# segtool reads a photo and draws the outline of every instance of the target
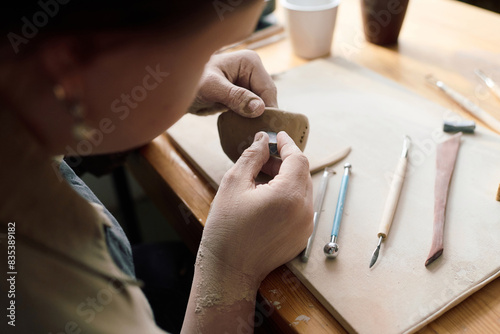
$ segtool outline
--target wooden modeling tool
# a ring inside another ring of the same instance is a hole
[[[443,246],[444,228],[446,208],[448,193],[451,179],[458,153],[462,133],[457,133],[437,146],[436,155],[436,169],[435,187],[434,191],[435,195],[434,212],[433,235],[431,248],[425,264],[426,267],[440,257],[443,252]]]
[[[377,261],[382,241],[387,237],[393,221],[405,176],[408,159],[408,154],[411,142],[411,138],[405,135],[402,152],[390,186],[388,197],[386,201],[379,229],[377,236],[379,237],[378,243],[373,253],[369,267],[371,268]]]
[[[324,199],[328,183],[329,175],[335,173],[327,168],[325,168],[322,177],[316,200],[314,204],[313,230],[310,237],[309,237],[307,245],[301,257],[302,262],[306,262],[308,261],[314,237],[316,233],[318,223],[321,212]]]
[[[482,121],[487,125],[500,134],[500,121],[481,108],[473,102],[450,87],[441,81],[429,74],[426,78],[428,82],[442,90],[446,95],[452,99],[463,108]]]
[[[253,33],[248,37],[240,41],[224,47],[215,52],[215,54],[218,54],[230,51],[233,51],[233,49],[242,49],[256,43],[272,37],[278,34],[283,34],[285,28],[281,25],[272,25],[268,27]],[[255,46],[252,48],[255,49]]]
[[[323,251],[327,258],[336,258],[338,254],[339,248],[337,243],[337,239],[341,221],[342,217],[346,194],[349,177],[350,170],[352,166],[348,162],[344,166],[344,172],[341,184],[335,213],[331,235],[330,242],[325,245]]]

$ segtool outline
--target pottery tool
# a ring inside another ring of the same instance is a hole
[[[434,195],[435,195],[434,212],[433,235],[431,248],[425,264],[426,267],[440,257],[443,251],[443,243],[445,216],[447,200],[450,182],[457,157],[462,133],[457,133],[437,146],[436,155],[436,173]]]
[[[312,233],[308,240],[306,248],[303,253],[301,257],[302,262],[307,262],[309,258],[310,253],[314,237],[315,236],[319,219],[322,209],[322,207],[328,183],[329,175],[334,172],[329,170],[328,168],[325,168],[322,177],[316,200],[314,206],[313,229]]]
[[[275,132],[270,131],[266,131],[269,137],[269,142],[268,144],[269,148],[269,152],[271,156],[279,157],[278,147],[277,142],[277,133]]]
[[[286,38],[286,34],[284,33],[280,33],[282,34],[275,35],[247,45],[247,49],[251,50],[255,50],[262,47],[278,42]]]
[[[442,90],[444,93],[452,99],[463,108],[482,121],[494,130],[500,134],[500,121],[481,108],[470,100],[465,97],[453,89],[431,75],[428,75],[426,78],[428,82]]]
[[[379,238],[378,243],[373,253],[369,266],[370,268],[374,265],[378,258],[381,244],[383,239],[387,237],[393,221],[405,176],[408,159],[408,154],[411,142],[411,138],[405,135],[402,152],[397,166],[391,183],[389,193],[385,205],[380,224],[379,231],[377,235]]]
[[[482,79],[491,91],[496,97],[500,99],[500,86],[494,82],[491,78],[486,75],[485,73],[478,69],[477,69],[474,71],[477,76]]]
[[[323,251],[327,258],[333,258],[337,257],[339,249],[337,242],[336,243],[337,239],[341,221],[342,217],[346,194],[349,177],[350,169],[352,168],[351,164],[347,163],[344,166],[344,172],[340,188],[336,209],[333,224],[331,235],[330,242],[325,245]]]
[[[266,39],[278,34],[282,34],[284,31],[284,26],[276,24],[255,32],[248,37],[242,40],[224,47],[214,53],[217,54],[225,52],[232,51],[236,49],[241,49],[248,45],[250,45],[262,40]]]

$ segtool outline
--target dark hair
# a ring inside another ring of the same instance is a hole
[[[2,9],[0,15],[0,30],[4,37],[4,41],[13,45],[13,41],[19,43],[19,50],[24,49],[23,40],[29,39],[29,35],[37,35],[33,39],[43,40],[43,37],[64,34],[84,34],[102,31],[129,31],[133,32],[152,31],[163,29],[175,29],[176,33],[187,34],[197,31],[210,22],[217,20],[223,20],[221,13],[227,15],[235,9],[244,7],[255,1],[249,0],[138,0],[133,1],[107,0],[17,0],[9,2],[8,9]]]

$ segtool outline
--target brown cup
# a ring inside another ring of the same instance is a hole
[[[406,12],[409,0],[361,0],[361,6],[364,30],[366,39],[372,43],[380,45],[388,45],[397,43],[398,38]]]

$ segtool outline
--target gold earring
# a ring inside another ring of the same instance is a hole
[[[79,98],[70,98],[62,85],[56,84],[53,88],[53,92],[56,98],[60,101],[65,104],[68,111],[74,120],[74,124],[72,128],[72,135],[76,141],[87,140],[90,138],[95,130],[85,123],[85,109]]]

